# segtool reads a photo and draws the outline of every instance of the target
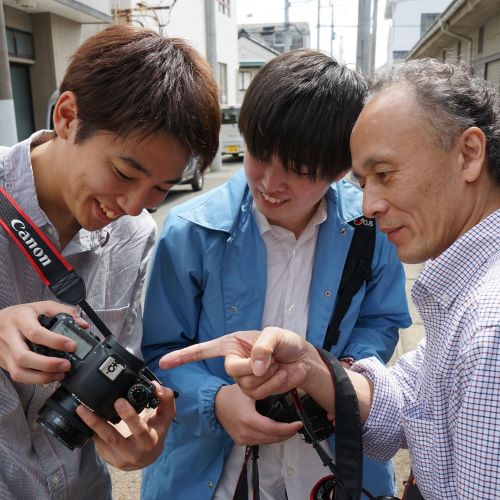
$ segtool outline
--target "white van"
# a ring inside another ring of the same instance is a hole
[[[240,134],[238,127],[238,121],[241,105],[225,105],[221,107],[221,119],[220,142],[220,150],[222,155],[233,155],[233,157],[238,157],[239,155],[244,153],[244,141]]]

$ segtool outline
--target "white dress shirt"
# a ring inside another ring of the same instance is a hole
[[[267,287],[261,327],[276,326],[291,330],[305,338],[308,324],[309,292],[314,262],[317,238],[320,226],[327,218],[326,203],[323,199],[314,215],[297,240],[293,232],[281,227],[270,225],[267,219],[253,206],[255,220],[266,246],[267,254]],[[310,492],[318,480],[329,474],[329,470],[325,468],[313,447],[297,435],[281,443],[260,446],[258,463],[261,500],[303,500],[309,498]],[[233,497],[244,459],[245,446],[234,445],[225,466],[214,496],[215,499],[226,500]],[[252,498],[251,459],[247,467],[249,490],[249,498]],[[329,445],[323,441],[324,447]]]

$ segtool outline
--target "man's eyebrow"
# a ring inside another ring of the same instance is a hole
[[[369,156],[363,163],[361,166],[362,169],[366,169],[373,168],[376,164],[381,162],[381,159],[375,156]]]
[[[371,169],[372,171],[376,165],[385,161],[379,156],[371,155],[366,158],[361,165],[357,165],[356,168],[357,172],[351,167],[352,176],[356,179],[360,180],[366,173],[370,173]]]
[[[151,174],[148,169],[135,159],[131,157],[123,156],[118,157],[132,168],[142,173],[147,177],[151,177]],[[181,181],[181,177],[177,178],[163,181],[162,183],[169,184],[176,184]]]

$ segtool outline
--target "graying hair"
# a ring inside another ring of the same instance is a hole
[[[500,185],[500,109],[499,94],[490,82],[475,76],[471,67],[463,63],[444,63],[434,59],[426,58],[408,61],[394,66],[389,73],[385,74],[372,83],[367,100],[390,86],[405,85],[412,89],[417,102],[421,107],[425,117],[435,132],[438,146],[447,151],[452,148],[461,134],[469,127],[478,127],[485,133],[487,144],[488,172],[495,183]]]

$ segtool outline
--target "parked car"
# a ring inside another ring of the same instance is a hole
[[[220,150],[222,155],[231,155],[236,158],[240,155],[244,153],[244,141],[239,131],[238,124],[238,120],[241,107],[240,105],[225,105],[221,107],[221,119],[220,142]]]
[[[202,191],[204,183],[204,178],[203,173],[201,169],[201,161],[198,157],[194,156],[189,160],[184,170],[179,184],[191,184],[192,190],[195,191]]]
[[[201,160],[196,157],[192,157],[187,164],[181,178],[180,184],[191,184],[193,191],[200,191],[203,189],[204,179],[201,169]],[[52,118],[55,105],[59,95],[58,90],[55,90],[50,97],[48,102],[46,120],[46,128],[50,130],[53,128],[53,122]]]

